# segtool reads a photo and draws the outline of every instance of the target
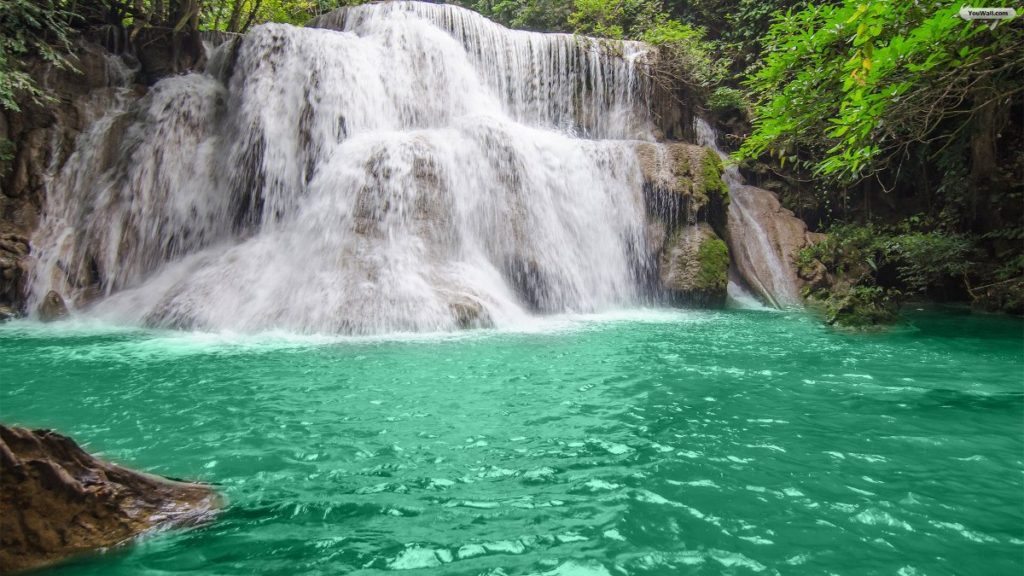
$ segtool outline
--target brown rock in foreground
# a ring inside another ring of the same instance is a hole
[[[129,470],[97,459],[86,453],[71,439],[48,430],[31,430],[0,425],[0,575],[43,566],[89,551],[119,545],[150,529],[199,524],[212,518],[220,504],[219,496],[208,486],[177,481]]]

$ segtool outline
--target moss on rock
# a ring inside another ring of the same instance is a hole
[[[694,225],[681,227],[671,234],[659,262],[659,274],[661,286],[670,302],[680,305],[717,307],[724,305],[727,293],[729,254],[726,243],[718,237],[707,222]]]
[[[829,324],[853,328],[867,328],[892,324],[898,320],[899,316],[898,292],[877,287],[855,286],[844,294],[834,294],[828,305],[828,315],[827,320]]]
[[[722,177],[724,166],[721,159],[717,153],[710,149],[705,149],[705,153],[702,160],[702,192],[708,199],[721,198],[723,205],[728,205],[729,201],[729,189]]]
[[[696,287],[701,290],[718,292],[727,289],[728,279],[729,253],[726,243],[718,237],[706,238],[701,244],[697,256],[699,264],[699,269],[696,280]]]

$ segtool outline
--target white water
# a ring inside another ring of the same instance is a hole
[[[800,302],[799,291],[792,281],[788,266],[784,262],[784,257],[772,243],[760,217],[752,207],[749,197],[751,190],[745,185],[737,167],[729,159],[728,155],[718,147],[716,130],[703,119],[697,116],[694,123],[697,144],[711,148],[722,157],[724,165],[723,180],[729,188],[730,202],[727,211],[727,226],[734,229],[741,227],[750,232],[742,243],[730,242],[732,251],[742,251],[746,259],[760,263],[759,269],[768,272],[761,276],[752,273],[743,278],[733,263],[731,267],[729,283],[727,289],[730,302],[733,306],[741,308],[758,308],[758,300],[744,284],[751,286],[774,308],[784,308],[798,306]],[[737,254],[732,256],[735,262]]]
[[[534,312],[592,312],[636,304],[642,296],[641,278],[650,260],[645,242],[641,176],[635,154],[635,139],[651,140],[642,74],[642,44],[606,45],[577,37],[508,31],[468,11],[449,6],[398,2],[349,8],[317,21],[315,29],[265,24],[243,38],[233,63],[229,46],[219,49],[208,72],[165,79],[135,106],[120,106],[83,136],[72,158],[49,186],[47,212],[33,241],[32,306],[51,288],[93,317],[122,323],[242,331],[279,330],[357,334],[446,330],[462,325],[506,325]]]

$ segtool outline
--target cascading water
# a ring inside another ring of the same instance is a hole
[[[697,144],[713,149],[726,161],[722,179],[729,186],[730,202],[727,212],[727,225],[730,230],[730,246],[733,260],[745,273],[740,273],[735,265],[730,267],[729,296],[733,303],[740,307],[756,307],[756,301],[744,287],[744,282],[770,305],[776,308],[785,308],[799,306],[801,302],[798,286],[792,272],[792,267],[785,264],[785,250],[774,244],[763,220],[765,216],[757,213],[755,195],[772,193],[745,185],[737,167],[728,161],[728,156],[718,147],[716,130],[703,119],[698,117],[694,123]],[[744,235],[735,234],[739,230],[744,230]]]
[[[638,302],[647,256],[641,179],[634,140],[652,140],[646,109],[641,43],[604,44],[590,39],[509,31],[456,6],[396,2],[341,9],[303,29],[284,25],[259,26],[233,46],[219,48],[206,72],[164,79],[134,106],[115,110],[81,139],[73,157],[51,183],[46,213],[34,240],[33,299],[55,288],[92,315],[127,323],[207,329],[364,333],[437,330],[512,322],[531,312],[592,311]]]

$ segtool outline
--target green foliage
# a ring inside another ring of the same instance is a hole
[[[735,110],[743,112],[747,109],[747,102],[743,92],[741,90],[725,86],[720,86],[713,91],[708,99],[708,106],[715,113],[720,114]]]
[[[832,229],[826,239],[801,251],[797,260],[798,266],[808,267],[816,260],[821,262],[835,275],[846,278],[855,284],[875,284],[880,269],[891,265],[897,272],[903,292],[920,293],[932,285],[950,278],[958,279],[969,273],[974,265],[972,259],[974,240],[964,235],[933,232],[912,231],[914,222],[905,222],[901,226],[886,228],[869,225],[841,225]]]
[[[909,291],[924,292],[927,287],[948,277],[959,277],[968,273],[972,266],[970,258],[972,243],[969,238],[959,235],[928,234],[919,232],[899,235],[888,238],[883,248],[886,259],[896,263],[899,276]]]
[[[314,16],[327,12],[341,6],[366,3],[366,0],[208,0],[203,3],[200,20],[200,27],[204,29],[238,32],[244,32],[254,25],[266,22],[278,22],[302,25]]]
[[[665,4],[670,14],[684,22],[707,30],[707,36],[716,42],[721,53],[733,61],[736,70],[742,70],[753,63],[761,53],[761,40],[770,27],[777,12],[806,6],[806,0],[666,0]]]
[[[661,74],[668,76],[671,80],[702,88],[709,88],[721,82],[727,76],[729,63],[727,59],[717,57],[715,48],[704,40],[704,30],[670,19],[663,12],[655,18],[653,25],[636,38],[658,47],[659,53],[658,69]]]
[[[23,65],[25,57],[29,55],[40,57],[46,62],[64,69],[73,68],[64,54],[69,47],[72,35],[71,24],[72,15],[65,7],[64,3],[57,0],[0,0],[0,107],[12,111],[20,110],[18,100],[23,97],[38,104],[46,102],[47,96],[44,90],[38,86]]]
[[[726,243],[718,238],[708,238],[702,242],[698,251],[698,259],[700,266],[696,280],[696,287],[701,290],[711,292],[723,291],[726,287],[728,280],[729,255]]]
[[[746,83],[757,99],[754,132],[740,148],[739,158],[752,159],[768,154],[784,162],[799,162],[816,173],[850,181],[875,173],[903,155],[910,144],[924,140],[943,121],[966,123],[970,115],[956,113],[955,104],[970,98],[977,79],[984,75],[992,81],[1024,64],[1019,50],[1023,34],[1019,23],[1008,23],[992,28],[956,17],[960,6],[935,1],[914,3],[895,0],[846,0],[834,5],[814,5],[779,17],[764,39],[763,65]],[[996,68],[995,61],[1009,57],[1012,67]],[[995,1],[989,6],[1005,6],[1006,1]]]
[[[575,4],[575,11],[568,17],[568,22],[576,33],[618,39],[623,38],[625,32],[622,24],[623,18],[623,10],[622,3],[611,0],[578,0]]]
[[[455,3],[476,11],[503,25],[514,28],[541,31],[567,32],[573,30],[567,23],[573,8],[573,3],[561,0],[460,0]]]
[[[898,318],[899,299],[901,294],[898,290],[868,285],[854,285],[844,292],[832,295],[826,302],[826,320],[828,324],[860,329],[887,325],[896,322]]]

